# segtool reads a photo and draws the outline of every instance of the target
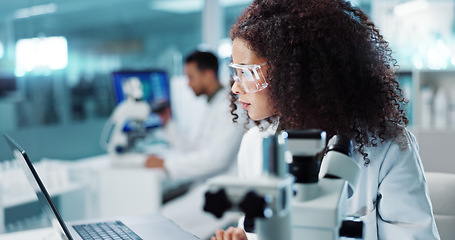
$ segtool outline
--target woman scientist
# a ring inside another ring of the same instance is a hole
[[[349,200],[348,214],[360,216],[365,225],[364,240],[385,239],[439,239],[434,219],[416,139],[406,128],[408,122],[403,107],[404,100],[395,75],[397,65],[386,42],[375,26],[361,10],[345,0],[255,0],[239,18],[230,31],[233,43],[231,68],[235,82],[232,88],[234,101],[239,101],[248,114],[257,124],[244,135],[238,157],[239,176],[243,178],[254,178],[260,174],[262,166],[262,138],[281,129],[305,129],[316,128],[326,130],[328,137],[338,134],[348,136],[353,140],[355,148],[353,158],[362,166],[359,185],[354,194]],[[242,223],[239,228],[230,228],[225,231],[218,230],[211,239],[247,239]],[[255,234],[247,234],[249,239],[254,239]]]

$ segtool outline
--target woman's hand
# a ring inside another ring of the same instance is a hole
[[[246,234],[242,228],[238,228],[230,227],[228,229],[224,231],[222,230],[218,230],[215,232],[215,236],[212,236],[210,240],[247,240],[247,238]]]

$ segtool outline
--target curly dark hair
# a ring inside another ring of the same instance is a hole
[[[316,128],[326,130],[328,137],[338,134],[350,137],[357,144],[356,148],[364,157],[365,163],[369,163],[368,154],[364,152],[364,146],[376,146],[387,139],[402,136],[404,127],[409,124],[403,106],[406,102],[396,79],[397,63],[388,44],[375,26],[361,9],[344,0],[255,0],[241,15],[230,31],[231,40],[239,38],[247,42],[250,49],[260,57],[268,60],[268,80],[270,84],[270,96],[280,118],[281,129],[305,129]],[[237,101],[233,96],[232,101]]]

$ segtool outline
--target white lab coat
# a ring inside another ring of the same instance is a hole
[[[361,171],[359,184],[354,194],[348,201],[347,214],[360,216],[364,223],[364,240],[383,240],[387,239],[414,240],[418,239],[427,240],[440,239],[435,223],[423,168],[418,151],[418,147],[415,137],[406,129],[406,137],[409,143],[406,150],[400,150],[398,143],[390,140],[383,143],[376,147],[366,147],[365,151],[371,160],[369,165],[365,167],[363,156],[356,151],[352,157],[361,165]],[[277,124],[273,124],[261,132],[257,126],[250,129],[243,137],[238,157],[239,177],[249,179],[259,176],[262,168],[262,138],[276,132]],[[256,239],[255,234],[247,234],[249,240]],[[242,221],[239,221],[239,226],[243,227]]]
[[[218,174],[230,168],[235,168],[236,164],[236,157],[242,136],[245,130],[241,123],[233,123],[230,111],[230,101],[228,91],[223,88],[215,94],[208,104],[199,126],[195,126],[199,130],[194,138],[188,142],[184,142],[182,137],[177,135],[174,127],[166,127],[165,132],[169,136],[175,138],[171,142],[178,150],[172,149],[161,154],[165,161],[165,168],[171,178],[204,178]]]

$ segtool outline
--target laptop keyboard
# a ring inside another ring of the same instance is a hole
[[[82,239],[87,240],[108,240],[112,239],[119,240],[143,240],[120,221],[113,221],[111,222],[105,222],[88,224],[74,225],[73,227],[76,231],[81,237]]]

